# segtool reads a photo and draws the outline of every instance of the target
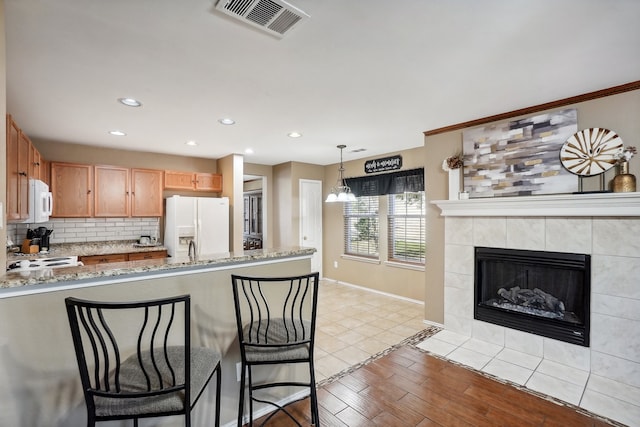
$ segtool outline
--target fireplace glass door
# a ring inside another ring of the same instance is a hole
[[[497,248],[475,247],[475,295],[474,318],[507,327],[579,345],[589,346],[590,255],[582,254],[521,250]]]

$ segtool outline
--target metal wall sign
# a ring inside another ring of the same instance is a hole
[[[402,155],[397,155],[378,159],[370,160],[365,162],[364,169],[365,173],[373,173],[392,170],[396,170],[401,169],[402,165]]]

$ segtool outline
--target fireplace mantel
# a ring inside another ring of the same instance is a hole
[[[464,217],[505,217],[509,216],[522,217],[640,217],[640,191],[631,193],[600,193],[564,194],[537,196],[483,198],[479,198],[464,200],[436,200],[431,202],[441,209],[441,216]]]

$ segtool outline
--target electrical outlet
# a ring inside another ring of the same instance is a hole
[[[337,270],[338,266],[338,261],[334,261],[334,268],[336,268]]]

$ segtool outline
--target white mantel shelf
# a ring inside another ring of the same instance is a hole
[[[640,217],[640,191],[631,193],[601,193],[565,194],[538,196],[479,198],[464,200],[436,200],[431,202],[441,209],[441,217],[458,216],[475,217],[480,216],[503,217],[509,216],[524,217]]]

